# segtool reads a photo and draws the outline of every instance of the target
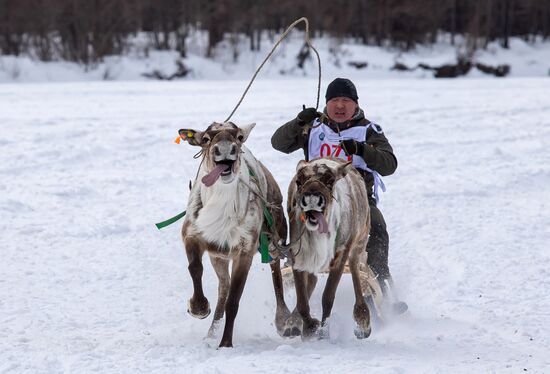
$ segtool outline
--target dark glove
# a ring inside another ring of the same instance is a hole
[[[353,155],[361,155],[363,154],[365,145],[353,139],[348,139],[341,141],[339,145],[344,151],[348,156]]]
[[[297,116],[297,122],[300,126],[304,126],[306,124],[310,123],[315,119],[319,117],[321,115],[317,112],[316,108],[305,108],[305,105],[303,105],[303,109]]]

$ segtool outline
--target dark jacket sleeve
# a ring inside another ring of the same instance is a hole
[[[388,140],[383,133],[378,133],[370,128],[367,133],[367,139],[366,146],[362,155],[361,156],[365,161],[369,167],[377,172],[382,176],[390,175],[394,173],[397,167],[397,160],[393,152],[393,150]]]
[[[303,127],[300,126],[297,119],[293,119],[277,129],[273,135],[271,139],[271,143],[274,149],[288,154],[302,148],[303,144],[302,135]]]

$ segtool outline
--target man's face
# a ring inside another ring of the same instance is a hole
[[[345,97],[337,97],[332,99],[327,102],[327,113],[330,119],[337,123],[342,123],[348,121],[353,118],[354,115],[357,108],[358,104],[349,98]]]

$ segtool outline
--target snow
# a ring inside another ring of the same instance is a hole
[[[376,80],[355,78],[361,102],[369,117],[382,125],[400,162],[396,174],[385,178],[387,188],[380,205],[388,224],[391,239],[390,264],[401,298],[408,302],[411,312],[384,325],[375,325],[371,337],[361,341],[354,338],[351,312],[353,293],[348,275],[341,281],[330,326],[330,340],[304,342],[277,336],[273,324],[275,303],[268,269],[256,255],[237,316],[233,349],[216,349],[218,341],[203,341],[211,319],[195,320],[185,312],[192,288],[180,235],[180,222],[159,231],[153,225],[185,209],[189,180],[194,178],[198,164],[193,147],[172,143],[180,127],[203,129],[211,122],[226,119],[247,84],[247,80],[156,82],[89,82],[44,84],[0,84],[0,249],[0,373],[102,372],[107,373],[311,373],[548,372],[550,343],[550,214],[550,126],[549,80],[532,78],[441,80]],[[272,150],[269,140],[275,128],[294,116],[302,106],[315,103],[315,79],[258,79],[232,120],[239,124],[257,123],[246,144],[271,170],[285,193],[301,153],[285,155]],[[218,281],[205,258],[204,291],[214,304]],[[313,297],[312,312],[320,317],[321,280]],[[293,290],[286,297],[294,303]]]
[[[123,81],[149,80],[143,74],[158,71],[168,76],[176,72],[176,61],[181,60],[190,71],[185,80],[248,80],[271,50],[278,38],[263,37],[260,52],[250,52],[248,39],[242,37],[238,47],[237,60],[233,58],[235,49],[228,41],[220,43],[214,51],[214,58],[205,58],[206,42],[204,33],[196,32],[187,39],[188,55],[182,59],[176,51],[150,51],[145,43],[147,36],[141,33],[129,44],[133,46],[125,56],[107,56],[104,61],[88,67],[64,61],[42,62],[22,56],[0,56],[0,83],[13,82],[55,82],[112,80]],[[313,38],[312,43],[319,53],[321,58],[323,75],[332,77],[343,76],[358,79],[400,78],[419,79],[433,78],[433,72],[420,69],[404,72],[390,70],[397,61],[411,68],[423,63],[433,66],[456,63],[458,55],[464,55],[467,43],[463,38],[456,37],[455,45],[451,45],[449,35],[441,35],[438,42],[432,45],[421,45],[407,53],[397,49],[363,45],[352,40],[341,40],[326,38]],[[478,50],[473,57],[473,61],[495,66],[505,64],[511,66],[510,77],[548,77],[550,73],[550,41],[537,40],[530,44],[519,38],[510,38],[510,49],[504,49],[496,42],[490,43],[487,48]],[[318,74],[317,59],[312,51],[302,70],[297,67],[297,56],[304,43],[303,33],[292,33],[283,41],[260,73],[260,77],[275,79],[295,79],[299,77],[315,78]],[[467,78],[495,78],[474,68],[467,74]],[[368,63],[366,67],[359,69],[349,63]]]

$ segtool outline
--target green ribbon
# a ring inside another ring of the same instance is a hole
[[[262,231],[260,235],[260,245],[258,250],[261,254],[261,263],[268,263],[273,260],[269,254],[268,245],[269,241],[266,233]],[[262,202],[263,213],[264,217],[264,222],[270,229],[273,225],[273,217],[267,208],[266,205]]]
[[[159,230],[177,221],[186,215],[186,211],[183,211],[183,212],[169,219],[162,222],[158,223],[155,224],[157,228]]]
[[[268,238],[266,233],[265,232],[261,232],[260,237],[260,246],[261,262],[264,263],[269,263],[271,260],[271,256],[269,255],[268,246]]]
[[[262,231],[260,234],[258,251],[260,252],[261,256],[261,263],[268,263],[273,260],[269,254],[268,244],[269,244],[267,233]],[[267,206],[262,199],[262,207],[264,219],[264,223],[265,223],[269,229],[273,226],[273,217],[267,208]],[[248,167],[249,176],[256,179],[256,176],[252,168]]]
[[[270,228],[273,226],[273,217],[267,208],[265,204],[262,203],[263,207],[263,213],[265,221],[269,229]]]
[[[269,263],[272,259],[269,253],[268,245],[269,243],[267,233],[261,231],[259,241],[259,250],[261,254],[261,259],[262,263]],[[167,226],[172,224],[180,219],[186,215],[186,211],[184,211],[169,219],[156,224],[157,229],[161,229]],[[267,208],[266,204],[262,200],[262,207],[263,211],[264,221],[268,228],[272,227],[274,222],[273,217]],[[254,173],[250,167],[249,170],[249,174],[252,178],[256,177]],[[227,248],[227,243],[225,245]]]

